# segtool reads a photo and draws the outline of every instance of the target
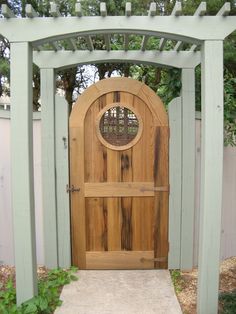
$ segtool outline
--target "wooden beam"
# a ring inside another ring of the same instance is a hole
[[[107,51],[110,51],[111,49],[110,39],[110,35],[109,34],[105,34],[104,36],[106,48]]]
[[[180,268],[183,270],[191,270],[193,267],[193,248],[194,226],[195,184],[195,68],[188,69],[182,68],[182,88],[181,92],[182,106],[182,178],[182,203],[181,226],[181,251]]]
[[[130,8],[132,8],[131,3],[132,2],[126,2],[125,13],[125,14],[127,17],[131,16],[132,9]]]
[[[137,34],[155,36],[161,38],[165,34],[171,40],[181,40],[193,44],[199,44],[204,40],[219,40],[223,39],[235,30],[236,26],[236,21],[234,16],[229,16],[225,19],[221,19],[217,16],[206,17],[200,20],[191,16],[181,16],[177,18],[173,18],[173,16],[156,16],[152,18],[148,16],[132,16],[132,19],[125,16],[108,16],[102,20],[100,16],[85,16],[78,21],[75,17],[66,16],[68,17],[59,17],[55,19],[49,17],[29,19],[19,18],[10,19],[10,21],[6,19],[0,19],[0,24],[1,34],[10,41],[23,41],[36,42],[41,45],[51,40],[63,40],[70,37],[91,36],[107,33],[114,34]]]
[[[231,3],[229,2],[225,2],[221,9],[219,11],[216,15],[217,16],[228,16],[231,10]]]
[[[136,51],[129,51],[119,50],[115,51],[97,50],[93,50],[89,54],[87,50],[78,50],[74,52],[63,50],[56,52],[51,50],[49,51],[34,52],[34,61],[40,68],[44,67],[51,67],[57,69],[61,68],[62,69],[68,68],[80,64],[85,64],[109,62],[120,63],[120,62],[135,63],[150,64],[158,66],[182,68],[192,68],[196,66],[200,63],[200,52],[180,51],[181,52],[171,51],[146,51],[145,54],[140,50]]]
[[[102,17],[106,17],[107,16],[107,12],[106,3],[105,2],[101,2],[100,5],[100,13]]]
[[[39,15],[34,9],[31,4],[26,4],[25,10],[26,14],[27,17],[30,18],[38,17]]]
[[[200,224],[199,245],[198,278],[198,294],[197,309],[198,313],[217,313],[218,303],[219,276],[220,256],[221,220],[222,194],[223,150],[223,136],[224,132],[223,125],[224,116],[223,113],[224,109],[223,98],[223,41],[205,41],[203,45],[202,54],[202,80],[201,84],[202,110],[202,121],[201,162]]]
[[[35,225],[34,193],[33,164],[33,137],[32,110],[33,106],[32,89],[32,46],[28,43],[11,43],[11,62],[10,66],[11,76],[11,179],[12,202],[13,214],[14,242],[16,277],[17,304],[19,305],[23,302],[29,300],[37,294],[37,275]]]
[[[14,18],[15,16],[13,12],[8,6],[7,4],[3,4],[1,5],[2,15],[6,18]]]
[[[56,167],[55,140],[55,78],[54,69],[40,69],[41,93],[41,121],[42,143],[42,187],[43,209],[44,246],[45,266],[49,268],[54,268],[58,267],[57,237],[57,221],[56,188],[56,175],[55,171]]]
[[[81,17],[82,15],[82,10],[81,3],[80,2],[76,2],[75,5],[75,10],[76,16]]]

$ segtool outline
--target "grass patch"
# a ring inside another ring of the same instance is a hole
[[[220,304],[221,302],[222,308],[221,313],[224,314],[235,314],[236,312],[236,290],[235,290],[231,292],[224,292],[220,293],[219,298]]]
[[[39,279],[38,284],[38,295],[28,301],[17,307],[16,302],[16,290],[14,286],[13,279],[9,279],[4,289],[0,291],[0,314],[35,314],[39,313],[44,314],[49,314],[53,313],[56,308],[62,304],[62,302],[60,299],[60,293],[63,286],[70,283],[70,282],[78,279],[74,274],[78,269],[72,266],[69,270],[55,269],[48,272],[47,277]]]

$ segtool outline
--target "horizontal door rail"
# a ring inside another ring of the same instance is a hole
[[[154,187],[154,182],[109,182],[101,183],[85,183],[85,197],[130,197],[154,196],[156,192],[169,192],[169,186],[164,186]]]

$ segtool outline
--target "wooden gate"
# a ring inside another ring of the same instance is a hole
[[[89,88],[79,97],[72,111],[70,119],[70,179],[71,201],[72,245],[72,263],[82,269],[140,269],[167,268],[168,244],[168,204],[169,194],[168,171],[168,145],[169,135],[168,118],[164,107],[158,96],[148,87],[144,84],[128,78],[113,78],[100,81]]]

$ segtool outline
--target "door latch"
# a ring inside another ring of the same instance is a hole
[[[66,191],[67,193],[72,192],[79,192],[80,190],[80,188],[75,188],[73,184],[70,188],[68,184],[67,183],[66,187]]]

